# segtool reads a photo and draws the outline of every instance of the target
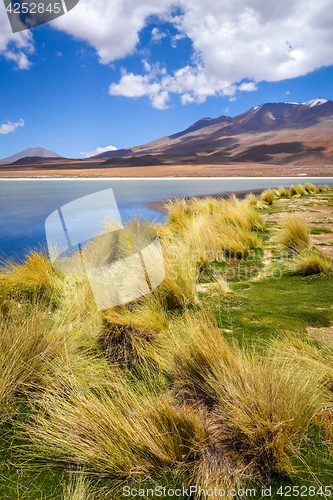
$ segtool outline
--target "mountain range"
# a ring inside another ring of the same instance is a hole
[[[254,107],[236,117],[231,117],[223,115],[217,118],[203,118],[186,129],[169,136],[163,137],[144,145],[106,152],[87,159],[69,160],[61,157],[55,153],[44,148],[31,148],[5,159],[1,162],[6,169],[16,165],[33,168],[41,168],[49,164],[51,169],[105,169],[127,167],[156,167],[156,174],[159,167],[177,166],[181,165],[220,166],[229,165],[232,169],[251,164],[271,166],[300,167],[319,165],[326,168],[333,165],[333,101],[320,98],[316,98],[307,102],[267,103]]]
[[[117,166],[134,166],[195,163],[206,164],[223,164],[253,162],[276,164],[286,164],[291,163],[304,164],[308,162],[333,163],[333,101],[325,99],[317,98],[304,103],[295,102],[287,103],[268,103],[257,106],[233,118],[223,115],[217,118],[203,118],[185,130],[141,146],[106,152],[94,157],[94,159],[106,160],[104,165]]]

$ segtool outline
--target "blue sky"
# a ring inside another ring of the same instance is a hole
[[[15,34],[11,34],[3,3],[0,4],[0,158],[10,156],[28,147],[43,146],[67,157],[83,157],[88,153],[111,146],[118,148],[134,146],[180,131],[203,117],[233,116],[264,102],[306,101],[318,96],[333,100],[333,12],[331,0],[307,0],[306,10],[303,0],[281,0],[277,3],[270,0],[241,0],[214,2],[210,0],[183,0],[178,2],[145,0],[100,0],[97,4],[91,0],[80,0],[79,4],[69,13],[46,25]]]

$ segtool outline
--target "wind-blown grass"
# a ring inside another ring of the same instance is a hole
[[[276,194],[274,190],[272,189],[266,189],[268,190],[264,190],[261,195],[260,198],[263,203],[267,205],[273,205],[274,200],[276,196]]]
[[[188,315],[180,326],[188,333],[176,354],[174,368],[174,391],[177,397],[187,405],[200,409],[205,408],[207,412],[207,431],[210,438],[210,454],[205,458],[212,462],[205,465],[204,483],[210,487],[217,482],[227,484],[230,478],[221,465],[220,452],[223,456],[224,467],[241,475],[249,473],[263,475],[270,473],[289,473],[292,469],[290,458],[301,443],[311,419],[324,400],[320,383],[321,377],[316,370],[304,370],[287,363],[283,366],[271,358],[261,358],[253,353],[246,353],[227,345],[214,322],[202,313],[198,315]]]
[[[298,253],[306,250],[310,248],[310,233],[306,219],[302,215],[296,214],[286,214],[282,222],[282,227],[278,234],[278,241],[282,246],[286,250],[292,252]]]
[[[66,398],[52,387],[38,403],[38,408],[32,415],[31,423],[24,427],[33,441],[33,450],[44,462],[66,466],[70,464],[99,475],[127,479],[146,476],[147,474],[158,473],[172,466],[183,464],[185,459],[195,454],[199,444],[205,437],[205,433],[199,420],[194,413],[175,406],[169,398],[158,398],[148,394],[137,397],[126,383],[120,381],[120,373],[114,372],[114,382],[92,390],[85,384],[81,384],[72,379],[67,383]]]
[[[305,339],[307,325],[328,326],[333,318],[330,301],[332,262],[311,247],[307,223],[296,214],[289,214],[276,231],[284,248],[297,254],[290,267],[279,261],[281,279],[239,280],[230,287],[216,272],[238,264],[255,248],[270,248],[272,230],[267,230],[260,214],[264,203],[249,195],[244,201],[212,198],[174,201],[168,204],[170,217],[164,225],[137,219],[127,222],[128,229],[151,226],[158,232],[164,259],[165,279],[153,292],[129,303],[98,312],[85,274],[55,272],[43,254],[35,253],[22,264],[10,266],[0,278],[0,408],[2,424],[23,406],[22,423],[26,464],[74,470],[63,499],[88,499],[95,494],[86,478],[92,476],[99,478],[97,490],[105,477],[110,478],[96,495],[103,499],[104,488],[126,480],[153,483],[161,473],[166,480],[180,473],[185,483],[207,488],[243,486],[247,480],[260,482],[294,474],[294,456],[300,456],[311,438],[310,422],[329,428],[329,415],[323,413],[333,402],[332,349]],[[203,285],[205,293],[197,294],[204,269],[210,282]],[[293,333],[270,345],[267,340],[275,338],[280,331]],[[279,188],[273,196],[290,196],[289,189]],[[310,280],[302,277],[316,273]]]
[[[296,259],[291,265],[291,273],[295,275],[306,276],[314,275],[319,274],[327,274],[333,271],[332,261],[328,258],[319,252],[314,250],[311,250],[297,255]]]

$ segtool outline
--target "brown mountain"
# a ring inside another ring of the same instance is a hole
[[[268,103],[257,106],[235,117],[222,116],[215,119],[207,118],[200,120],[185,130],[141,146],[108,152],[95,156],[94,160],[105,160],[103,166],[120,167],[187,164],[222,164],[253,163],[306,165],[313,164],[333,164],[333,101],[317,98],[305,103]]]

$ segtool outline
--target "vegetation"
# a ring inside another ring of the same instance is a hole
[[[55,272],[45,253],[32,252],[23,263],[8,263],[0,278],[0,411],[1,438],[0,499],[104,500],[124,498],[122,486],[146,489],[159,485],[174,489],[194,485],[205,489],[256,488],[259,496],[262,484],[273,486],[271,498],[278,499],[277,488],[282,485],[330,486],[333,442],[333,348],[328,339],[320,342],[309,337],[306,329],[328,327],[333,324],[333,261],[318,250],[313,239],[322,234],[329,238],[332,230],[311,231],[305,216],[306,204],[319,200],[323,207],[332,206],[333,192],[326,187],[320,192],[311,184],[265,191],[259,199],[252,194],[243,199],[201,198],[174,200],[167,205],[169,215],[164,225],[136,219],[128,223],[128,230],[150,225],[158,231],[164,259],[165,280],[151,293],[127,304],[97,312],[86,275]],[[112,227],[112,221],[105,221],[105,229]]]
[[[278,235],[278,241],[286,251],[299,253],[310,248],[310,233],[306,219],[302,215],[298,214],[288,214],[284,216],[281,230]]]
[[[266,204],[267,205],[272,205],[274,200],[276,196],[276,191],[272,189],[268,189],[262,192],[261,197],[262,202]]]

